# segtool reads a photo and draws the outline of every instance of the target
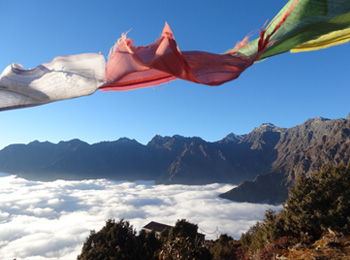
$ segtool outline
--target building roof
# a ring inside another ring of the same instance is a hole
[[[169,230],[168,231],[173,227],[168,225],[167,225],[152,221],[151,222],[144,226],[143,229],[154,230],[156,232],[161,232],[165,229]]]

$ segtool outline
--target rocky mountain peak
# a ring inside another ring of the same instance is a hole
[[[133,143],[137,143],[138,142],[134,139],[131,139],[124,137],[120,138],[115,142],[119,143],[123,143],[126,144],[131,143],[129,144]]]
[[[271,123],[262,123],[258,129],[271,130],[272,130],[277,127],[273,124]]]
[[[37,140],[31,142],[27,145],[35,146],[42,145],[53,145],[53,143],[47,141],[43,142],[41,142]]]
[[[164,137],[160,135],[156,135],[149,141],[147,145],[148,147],[159,148],[165,148],[167,142],[168,143],[172,138],[168,136],[166,136]]]
[[[57,144],[59,148],[60,147],[63,148],[68,148],[70,149],[71,147],[75,147],[75,148],[83,146],[89,146],[89,144],[85,142],[80,140],[81,139],[73,139],[69,141],[61,141]]]
[[[267,148],[269,150],[273,149],[277,142],[279,141],[281,133],[282,133],[286,130],[283,128],[277,127],[274,125],[270,123],[265,123],[260,126],[261,127],[256,128],[244,138],[241,142],[244,143],[248,144],[252,150],[262,150]]]
[[[309,119],[303,124],[308,125],[310,125],[315,126],[320,125],[324,122],[331,120],[323,117],[317,117],[315,118]]]
[[[252,133],[256,132],[260,133],[267,132],[282,132],[286,129],[284,128],[278,127],[271,123],[264,123],[259,126],[259,127],[253,129]]]
[[[179,140],[183,140],[186,138],[184,136],[178,135],[173,135],[172,139],[173,138]]]
[[[230,143],[228,142],[238,143],[247,135],[237,135],[233,133],[231,133],[229,134],[224,138],[220,141],[218,142],[223,142]]]

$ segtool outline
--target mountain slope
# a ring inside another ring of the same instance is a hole
[[[197,137],[185,137],[177,135],[164,137],[157,135],[146,145],[141,144],[134,140],[124,138],[111,142],[103,142],[91,145],[77,139],[56,144],[45,142],[34,141],[26,145],[22,144],[11,145],[0,151],[0,171],[19,175],[25,178],[39,180],[102,178],[109,178],[119,180],[155,180],[157,184],[204,184],[216,182],[239,184],[236,188],[221,195],[221,197],[239,201],[281,203],[287,196],[288,188],[301,174],[312,175],[325,163],[337,164],[349,162],[350,154],[350,116],[346,119],[336,119],[332,120],[321,118],[310,119],[302,124],[288,129],[277,127],[269,123],[263,124],[248,134],[239,136],[230,134],[218,142],[207,142]]]
[[[301,174],[310,176],[317,172],[323,164],[335,164],[344,163],[346,166],[349,162],[350,154],[350,113],[347,119],[336,119],[332,120],[321,118],[309,119],[304,123],[295,127],[287,129],[281,133],[280,139],[276,144],[274,148],[277,153],[276,159],[271,165],[271,171],[267,174],[259,176],[252,181],[247,181],[242,183],[237,187],[225,193],[220,195],[221,197],[237,201],[261,202],[266,201],[274,203],[281,203],[286,199],[288,192],[288,188]]]

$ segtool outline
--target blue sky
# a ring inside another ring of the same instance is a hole
[[[116,140],[122,137],[127,137],[145,144],[156,134],[169,135],[199,136],[208,141],[216,141],[231,133],[246,134],[263,123],[269,122],[281,127],[292,127],[314,117],[345,118],[350,111],[350,89],[348,85],[350,57],[348,44],[315,52],[278,55],[251,67],[236,80],[217,87],[211,87],[178,80],[164,85],[125,92],[97,92],[90,96],[30,108],[0,112],[0,149],[11,143],[26,143],[35,140],[56,142],[76,138],[92,143],[107,140]],[[147,45],[159,38],[166,20],[172,29],[180,50],[197,50],[221,53],[231,48],[248,34],[259,31],[267,19],[272,19],[287,1],[266,0],[236,1],[72,1],[0,1],[0,71],[16,61],[28,69],[51,60],[56,56],[92,52],[102,52],[107,57],[109,50],[122,33],[132,29],[128,35],[138,45]]]

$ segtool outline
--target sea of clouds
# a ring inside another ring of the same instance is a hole
[[[94,180],[72,181],[59,180],[51,182],[30,181],[5,174],[0,176],[0,253],[1,259],[46,259],[75,259],[80,252],[83,244],[91,230],[100,230],[104,225],[107,219],[113,218],[117,220],[124,218],[130,222],[138,232],[152,220],[173,226],[178,219],[185,219],[198,225],[201,233],[206,234],[206,239],[216,239],[216,228],[220,234],[226,233],[238,239],[242,232],[246,231],[259,220],[262,220],[267,209],[278,211],[282,207],[264,204],[238,203],[219,198],[218,195],[232,188],[231,184],[216,184],[191,186],[185,185],[155,185],[151,182],[142,181],[132,182],[113,181],[104,179]]]

